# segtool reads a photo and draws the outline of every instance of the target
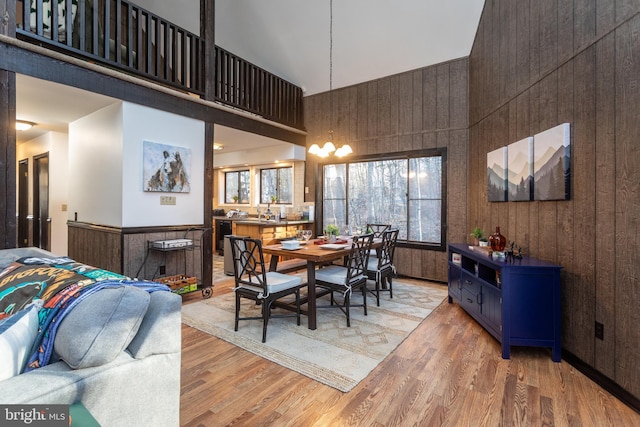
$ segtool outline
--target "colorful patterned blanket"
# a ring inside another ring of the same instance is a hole
[[[67,314],[81,301],[102,289],[127,285],[139,287],[148,292],[169,291],[167,286],[156,282],[133,280],[125,276],[76,262],[68,257],[54,259],[42,258],[23,258],[16,261],[0,273],[0,311],[9,316],[31,304],[40,305],[39,316],[39,331],[32,348],[25,372],[47,365],[51,359],[56,332],[59,325]]]

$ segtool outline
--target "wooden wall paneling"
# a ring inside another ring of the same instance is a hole
[[[468,242],[467,236],[470,232],[467,228],[467,212],[468,198],[466,190],[468,179],[468,160],[467,155],[469,131],[465,130],[452,131],[449,145],[447,151],[447,235],[447,242]]]
[[[577,52],[595,42],[596,30],[596,6],[594,0],[574,0],[575,30],[574,28],[575,44],[575,51]]]
[[[613,29],[615,25],[615,1],[608,1],[604,2],[600,1],[597,1],[595,6],[596,24],[596,37],[600,38],[601,37]]]
[[[135,278],[144,279],[143,272],[144,274],[143,265],[148,247],[146,237],[142,234],[125,234],[123,237],[124,244],[123,251],[123,274],[129,277]],[[138,271],[140,271],[140,275],[138,277]]]
[[[449,100],[449,127],[453,129],[468,128],[469,97],[468,82],[469,84],[468,73],[469,62],[467,58],[463,59],[452,61],[449,68],[450,72],[449,85],[450,85]]]
[[[416,141],[415,141],[417,145],[414,147],[417,149],[425,149],[436,148],[438,145],[438,132],[431,131],[425,132],[417,135]]]
[[[405,135],[413,131],[413,101],[414,97],[413,78],[413,73],[404,73],[399,76],[398,97],[398,133],[401,135]]]
[[[515,93],[517,85],[517,77],[516,73],[517,63],[516,59],[518,46],[517,33],[518,30],[517,25],[517,2],[506,0],[501,0],[501,7],[504,11],[500,12],[504,19],[502,27],[505,35],[503,38],[505,42],[503,48],[504,52],[502,56],[506,58],[505,69],[504,88],[505,92],[502,99],[506,100]]]
[[[610,225],[615,217],[615,197],[616,189],[614,164],[616,151],[615,141],[615,37],[612,33],[596,44],[596,109],[595,113],[596,135],[595,159],[596,163],[595,180],[596,184],[595,215],[596,226],[595,233],[596,260],[595,283],[596,304],[595,309],[595,320],[605,324],[604,340],[595,339],[595,368],[611,378],[615,378],[615,344],[614,333],[617,329],[615,320],[615,252],[609,249],[615,229]]]
[[[387,133],[391,135],[398,135],[398,131],[399,101],[398,96],[400,85],[400,78],[398,75],[390,76],[390,89],[389,120],[389,127]]]
[[[540,76],[543,76],[557,66],[558,38],[558,19],[557,6],[558,0],[540,0],[539,4],[540,10]]]
[[[440,130],[449,128],[450,118],[450,98],[451,94],[450,89],[450,67],[448,62],[435,67],[436,75],[436,98],[435,102],[436,112],[436,129]]]
[[[530,78],[529,84],[531,85],[538,80],[540,73],[541,39],[540,41],[540,22],[541,18],[540,7],[540,2],[537,0],[529,0],[530,22],[529,28],[530,32],[529,43],[530,51],[529,49],[530,61],[529,60],[530,70],[529,74]]]
[[[391,134],[391,81],[390,77],[385,79],[380,79],[376,81],[377,90],[378,92],[376,97],[377,105],[377,115],[378,128],[375,135],[387,135]]]
[[[484,229],[488,226],[488,221],[484,221],[480,214],[480,207],[481,203],[486,203],[486,199],[482,199],[486,193],[486,190],[482,191],[482,187],[486,187],[486,156],[484,148],[480,143],[487,140],[486,132],[487,120],[483,120],[475,126],[470,129],[470,138],[468,150],[468,162],[467,164],[469,177],[476,177],[476,179],[467,179],[467,193],[469,222],[466,232],[469,233],[473,227],[478,226]],[[470,241],[468,235],[466,241]]]
[[[145,279],[151,280],[152,279],[161,276],[159,269],[161,265],[165,264],[163,252],[155,251],[149,251],[145,264],[141,273]],[[150,241],[162,240],[166,238],[166,232],[156,232],[154,233],[141,233],[141,235],[144,239],[146,245]]]
[[[515,92],[523,91],[529,84],[530,80],[530,33],[531,17],[529,11],[529,0],[515,2],[516,14],[516,32],[515,36],[516,40],[515,64],[514,77],[516,80]]]
[[[640,278],[637,273],[640,262],[639,224],[640,204],[637,199],[640,192],[640,145],[637,140],[640,133],[640,122],[637,115],[640,110],[640,86],[637,81],[640,74],[640,15],[639,14],[616,30],[616,90],[615,94],[616,140],[616,180],[615,251],[617,256],[615,281],[616,285],[616,338],[616,381],[636,396],[640,396],[640,369],[638,369],[638,344],[640,340],[640,309]]]
[[[331,123],[331,128],[334,132],[333,137],[334,143],[337,148],[346,143],[347,143],[349,135],[349,127],[350,107],[348,99],[348,93],[345,89],[334,90],[333,97],[333,123]]]
[[[369,136],[368,127],[368,86],[365,84],[356,85],[357,91],[357,140],[363,140]]]
[[[574,333],[568,320],[569,315],[568,311],[571,307],[567,301],[573,298],[574,293],[581,293],[580,283],[574,272],[574,255],[575,242],[573,238],[575,217],[576,213],[574,207],[573,193],[576,186],[575,165],[574,153],[576,140],[575,135],[574,108],[574,62],[572,59],[558,69],[558,123],[566,122],[571,123],[571,173],[572,195],[570,200],[558,204],[558,223],[556,227],[558,249],[556,262],[563,266],[561,277],[563,301],[563,327],[563,348],[573,350],[572,345],[576,340],[570,338]],[[583,307],[577,308],[574,304],[574,309],[581,311]]]
[[[367,137],[373,137],[379,135],[378,131],[378,127],[380,119],[378,112],[378,85],[379,81],[375,80],[364,84],[367,88],[367,102],[366,106],[368,114],[367,119]]]
[[[492,24],[489,42],[489,50],[491,61],[489,64],[491,69],[491,74],[487,76],[488,93],[485,94],[488,102],[488,113],[498,107],[502,98],[503,93],[502,89],[505,76],[503,71],[502,62],[500,59],[500,42],[501,28],[502,24],[499,20],[500,4],[500,0],[495,0],[490,9],[492,16]]]
[[[620,24],[630,18],[634,15],[640,12],[640,3],[636,0],[614,0],[615,4],[615,9],[616,24]]]
[[[450,139],[450,131],[445,130],[443,131],[437,132],[435,133],[436,139],[436,147],[439,148],[444,148],[448,147]]]
[[[555,261],[557,254],[557,246],[558,244],[555,229],[557,222],[557,208],[558,202],[552,201],[538,202],[538,229],[535,231],[538,235],[539,247],[538,245],[537,257],[551,262]],[[539,117],[538,132],[546,130],[558,125],[558,76],[555,70],[540,81],[539,88]]]
[[[570,326],[575,340],[574,354],[590,364],[594,364],[594,331],[595,275],[595,132],[595,49],[590,47],[578,55],[575,60],[574,76],[575,106],[575,146],[575,159],[573,172],[577,183],[574,198],[574,208],[581,214],[575,216],[574,230],[575,250],[575,273],[579,281],[580,291],[571,301],[570,310],[573,314],[574,323]],[[611,240],[616,237],[611,233]]]
[[[414,131],[435,131],[438,127],[438,112],[437,108],[438,92],[438,80],[437,67],[429,67],[422,71],[422,78],[418,87],[415,87],[416,80],[414,83],[414,89],[417,91],[419,87],[421,94],[422,107],[420,110],[421,118],[420,122],[414,121]]]
[[[558,0],[558,65],[570,59],[573,55],[577,48],[574,49],[574,3],[589,1],[593,3],[593,0]]]
[[[424,70],[416,70],[411,73],[413,76],[413,95],[412,93],[413,104],[411,108],[412,116],[413,116],[412,123],[412,132],[419,132],[424,129],[423,120],[423,116],[422,112],[423,108],[422,101],[424,95],[423,92],[423,84],[422,82]]]

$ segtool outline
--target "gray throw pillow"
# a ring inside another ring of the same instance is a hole
[[[96,292],[77,304],[64,318],[58,328],[54,343],[54,350],[70,367],[77,369],[98,366],[111,362],[127,347],[136,334],[149,305],[150,298],[147,292],[136,287],[124,285],[116,288],[106,288]]]

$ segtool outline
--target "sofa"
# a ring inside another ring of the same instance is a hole
[[[43,366],[27,370],[23,361],[21,370],[0,381],[0,404],[82,404],[101,426],[179,426],[181,346],[181,296],[171,293],[165,285],[141,286],[136,281],[123,280],[121,285],[114,281],[76,302],[56,326],[53,342],[48,344],[52,357]],[[54,254],[35,248],[0,249],[0,271],[6,272],[27,258],[50,260],[57,258]],[[25,325],[43,310],[34,303],[0,321],[7,323],[20,324]],[[0,296],[6,279],[11,273],[0,273]],[[43,328],[41,318],[35,317],[41,332]],[[27,333],[19,332],[16,339],[26,338]],[[11,365],[1,360],[2,367]],[[5,351],[0,358],[8,358]]]

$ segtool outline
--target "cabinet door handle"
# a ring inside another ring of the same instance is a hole
[[[472,285],[473,283],[474,282],[468,279],[465,279],[465,283],[468,285]]]
[[[473,300],[472,299],[467,297],[468,298],[466,298],[468,302],[472,304],[473,302]]]
[[[477,304],[482,305],[482,295],[480,292],[478,295],[477,293],[476,300]]]

